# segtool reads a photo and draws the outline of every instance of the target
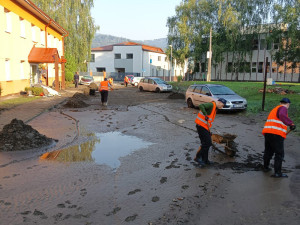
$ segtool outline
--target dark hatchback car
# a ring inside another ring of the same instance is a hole
[[[247,107],[247,100],[237,94],[229,88],[223,85],[211,84],[197,84],[189,86],[189,87],[186,92],[185,99],[188,106],[188,107],[193,108],[191,107],[199,106],[199,104],[206,103],[214,101],[216,101],[220,98],[223,98],[227,100],[226,105],[221,109],[224,110],[232,111],[241,110],[245,110]]]

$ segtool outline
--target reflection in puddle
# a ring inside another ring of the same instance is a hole
[[[119,158],[128,155],[134,151],[140,149],[147,147],[153,143],[143,141],[143,140],[133,136],[128,136],[123,134],[119,132],[110,132],[108,133],[98,133],[89,135],[90,137],[94,136],[93,140],[77,145],[64,149],[45,153],[39,158],[43,159],[54,160],[62,162],[80,162],[84,161],[89,162],[94,162],[98,164],[104,164],[108,165],[113,168],[116,168],[120,166]]]

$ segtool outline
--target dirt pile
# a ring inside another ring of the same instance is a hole
[[[185,99],[185,95],[181,93],[178,93],[174,92],[172,93],[167,97],[170,99]]]
[[[278,87],[274,88],[269,88],[265,91],[268,93],[273,93],[283,95],[289,94],[293,94],[296,92],[287,89],[279,88],[281,87]],[[263,89],[260,89],[259,92],[262,93],[263,91]]]
[[[81,93],[77,93],[79,92],[76,93],[70,98],[69,99],[67,102],[64,106],[70,108],[83,108],[88,106],[89,105],[85,103],[84,100],[88,100],[89,97]]]
[[[45,135],[40,134],[37,130],[33,129],[30,125],[26,125],[22,120],[13,119],[10,124],[5,125],[0,133],[0,151],[11,151],[28,150],[30,149],[44,147],[49,145],[53,143],[54,140],[45,136]]]

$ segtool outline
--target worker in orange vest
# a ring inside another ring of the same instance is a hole
[[[100,82],[99,89],[101,96],[101,102],[103,106],[107,106],[108,99],[108,95],[109,87],[112,91],[113,89],[110,84],[107,80],[107,78],[104,78],[104,81]]]
[[[124,78],[124,83],[126,87],[127,87],[127,86],[129,82],[129,79],[126,75]]]
[[[194,159],[195,162],[199,163],[200,166],[203,166],[212,164],[213,163],[208,160],[208,153],[209,149],[212,145],[212,141],[211,137],[210,128],[212,126],[212,122],[214,121],[217,109],[219,109],[223,108],[226,104],[226,100],[222,98],[221,98],[216,102],[215,102],[200,104],[199,107],[200,110],[195,121],[198,134],[200,139],[201,145],[198,150]]]
[[[108,80],[111,85],[113,86],[113,78],[109,78],[109,80]]]
[[[264,160],[264,166],[263,170],[266,172],[272,170],[269,168],[270,162],[275,152],[274,165],[274,174],[271,176],[277,178],[284,177],[288,177],[287,175],[282,173],[281,170],[282,166],[282,162],[284,158],[284,140],[287,134],[287,127],[289,126],[291,131],[297,129],[293,122],[288,116],[288,109],[290,105],[291,101],[287,98],[283,98],[280,102],[281,104],[277,106],[272,110],[268,116],[267,120],[262,131],[265,139],[265,149],[263,158]]]

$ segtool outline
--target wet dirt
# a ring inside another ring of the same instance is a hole
[[[262,173],[261,168],[264,141],[261,131],[266,114],[249,117],[242,113],[226,114],[218,113],[211,132],[220,131],[238,136],[234,140],[237,144],[237,152],[234,158],[210,149],[209,158],[214,164],[200,169],[192,161],[200,144],[194,121],[198,110],[187,108],[183,99],[169,99],[170,93],[139,92],[135,87],[118,86],[109,94],[107,107],[101,106],[99,92],[84,101],[89,107],[72,109],[61,106],[34,119],[30,124],[42,134],[59,140],[56,146],[46,153],[57,152],[72,147],[64,154],[74,160],[50,160],[55,154],[47,160],[39,158],[46,152],[31,154],[27,152],[6,152],[0,154],[0,204],[1,210],[0,214],[3,224],[151,224],[280,224],[298,224],[300,203],[299,182],[299,137],[289,134],[285,142],[286,155],[283,169],[290,176],[286,179],[275,179],[270,177],[271,173]],[[135,147],[117,136],[122,134],[126,137],[134,137],[142,141],[143,146],[125,154],[117,153],[116,157],[120,164],[115,168],[105,163],[97,163],[92,160],[79,160],[83,157],[91,158],[92,153],[87,150],[98,137],[89,134],[118,134],[111,142],[115,142],[120,147]],[[79,148],[84,143],[88,144]],[[79,154],[72,155],[75,151]]]

